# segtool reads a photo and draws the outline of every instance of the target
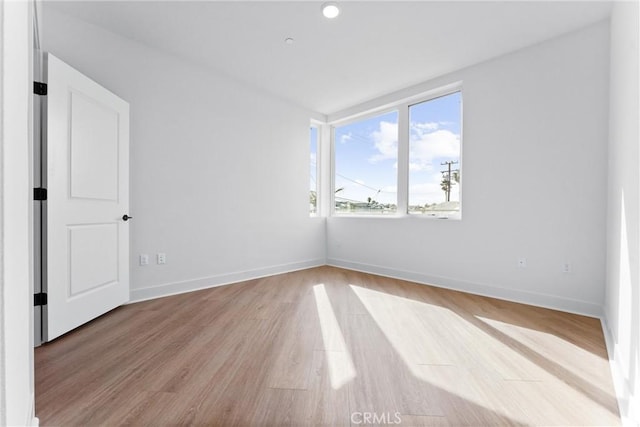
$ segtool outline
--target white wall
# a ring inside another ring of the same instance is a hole
[[[462,220],[436,220],[428,218],[328,218],[328,263],[342,266],[565,310],[599,316],[604,299],[605,257],[605,217],[607,154],[608,78],[608,22],[603,22],[580,31],[480,64],[329,117],[334,120],[353,112],[458,81],[463,81],[464,121],[463,125]],[[517,269],[517,257],[527,257],[527,269]],[[572,273],[562,273],[562,264],[571,263]]]
[[[0,6],[0,59],[1,63],[0,72],[0,151],[0,318],[0,425],[31,425],[34,421],[33,342],[33,300],[31,252],[32,190],[30,172],[30,147],[32,71],[31,64],[32,40],[32,2],[7,2],[1,1]]]
[[[132,299],[140,299],[325,263],[325,219],[308,217],[308,163],[309,120],[312,113],[246,87],[174,57],[56,12],[50,4],[44,4],[41,46],[131,103],[131,217]],[[137,256],[141,253],[151,254],[151,266],[139,267]],[[156,265],[154,253],[167,253],[167,265]]]
[[[638,57],[639,53],[640,11],[637,2],[615,3],[611,19],[610,125],[609,134],[609,179],[606,292],[605,319],[605,332],[607,336],[610,355],[613,355],[612,367],[622,414],[630,425],[640,424],[640,151],[640,111],[639,104],[640,90],[639,83],[640,73]]]

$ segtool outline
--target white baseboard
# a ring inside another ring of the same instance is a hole
[[[29,421],[24,425],[27,425],[31,427],[38,427],[39,425],[39,418],[36,417],[35,410],[35,393],[32,393],[31,397],[31,401],[29,413],[27,417],[27,421]]]
[[[418,283],[516,302],[599,318],[602,314],[602,307],[596,304],[579,300],[564,298],[556,296],[498,287],[490,285],[431,275],[339,259],[314,259],[304,261],[230,273],[185,281],[163,284],[156,286],[131,290],[130,299],[131,303],[215,287],[243,281],[315,267],[328,265],[394,278],[411,281]]]
[[[325,259],[313,259],[294,263],[284,264],[256,269],[230,273],[185,281],[169,283],[151,287],[135,289],[131,289],[129,303],[133,303],[173,295],[220,286],[273,275],[326,265]]]
[[[399,279],[480,295],[515,302],[598,318],[602,316],[602,309],[600,305],[584,301],[564,298],[556,296],[505,288],[484,284],[437,276],[426,275],[421,273],[390,268],[345,260],[329,258],[327,264],[333,266]]]
[[[623,371],[616,356],[615,342],[605,316],[601,317],[602,328],[607,350],[610,368],[621,418],[623,426],[628,427],[636,427],[640,426],[640,405],[637,397],[635,403],[628,381],[623,375]]]

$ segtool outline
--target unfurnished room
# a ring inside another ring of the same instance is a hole
[[[233,426],[638,426],[640,422],[640,8],[637,0],[619,1],[95,1],[1,0],[0,11],[0,426],[182,425]]]

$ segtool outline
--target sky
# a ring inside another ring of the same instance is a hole
[[[337,191],[335,198],[366,202],[370,198],[382,204],[397,204],[397,180],[398,114],[396,110],[388,113],[341,126],[335,128],[335,187]],[[409,206],[445,202],[445,192],[441,189],[442,171],[447,168],[440,163],[460,160],[461,100],[460,91],[452,94],[410,106]],[[454,185],[451,191],[451,201],[459,200],[459,185]],[[452,171],[459,168],[459,163],[452,165]]]

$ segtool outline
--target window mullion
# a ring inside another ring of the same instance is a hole
[[[325,124],[319,127],[320,163],[319,177],[320,188],[319,192],[320,194],[320,216],[328,216],[332,214],[334,201],[332,193],[333,184],[332,180],[333,170],[332,135],[331,126]]]
[[[397,212],[397,216],[404,216],[408,215],[409,165],[409,105],[400,105],[398,111],[398,152],[397,171],[398,175],[397,182],[397,201],[398,205]]]

